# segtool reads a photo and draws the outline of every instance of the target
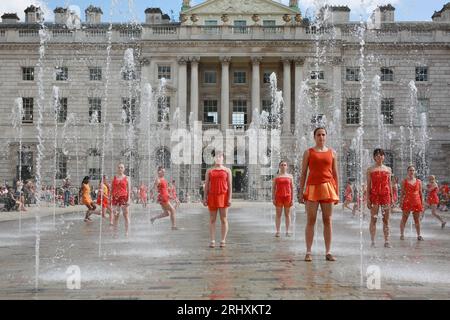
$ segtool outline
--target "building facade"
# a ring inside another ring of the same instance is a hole
[[[434,173],[440,181],[450,179],[450,93],[450,4],[435,12],[431,22],[395,22],[395,8],[389,5],[376,8],[369,23],[349,20],[350,9],[340,6],[323,8],[316,21],[303,17],[295,0],[287,6],[269,0],[209,0],[195,6],[183,0],[179,22],[174,22],[158,8],[147,8],[145,24],[112,24],[102,21],[102,9],[89,6],[84,23],[65,8],[55,8],[55,23],[42,23],[40,9],[32,6],[26,9],[26,21],[21,24],[16,14],[5,13],[0,24],[0,99],[2,135],[0,139],[0,178],[9,183],[20,176],[25,179],[35,177],[39,161],[43,182],[49,184],[69,176],[78,183],[86,174],[98,178],[102,172],[111,177],[118,162],[123,160],[135,181],[150,183],[154,178],[156,165],[164,165],[183,193],[196,193],[208,164],[174,164],[171,160],[171,134],[175,128],[192,129],[194,121],[201,121],[202,131],[215,129],[222,133],[231,130],[238,140],[263,111],[271,116],[274,106],[274,92],[270,86],[272,73],[277,77],[277,89],[282,91],[281,126],[281,156],[297,168],[299,159],[312,137],[305,132],[318,121],[324,121],[330,130],[330,144],[339,151],[342,179],[356,179],[360,161],[365,166],[371,160],[367,153],[378,145],[388,150],[387,161],[397,175],[402,176],[411,162],[420,167],[421,174]],[[248,147],[232,153],[236,193],[251,198],[270,196],[271,176],[262,176],[260,165],[249,165],[236,159],[249,157]],[[358,129],[362,127],[365,158],[361,159],[356,140]],[[23,107],[22,121],[16,121],[20,102]]]

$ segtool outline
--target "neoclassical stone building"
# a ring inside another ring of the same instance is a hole
[[[99,176],[102,171],[110,177],[117,161],[125,161],[134,179],[148,183],[153,179],[155,165],[163,164],[182,190],[197,189],[207,165],[174,165],[170,160],[171,145],[170,134],[174,126],[190,129],[193,121],[202,121],[202,130],[216,129],[224,133],[229,128],[239,137],[255,118],[255,113],[271,112],[273,105],[270,87],[270,75],[275,72],[283,97],[281,134],[281,156],[294,164],[300,153],[298,127],[315,119],[324,119],[332,125],[331,142],[340,152],[342,179],[355,178],[355,151],[351,143],[363,122],[364,146],[368,151],[381,144],[389,151],[388,161],[398,176],[405,173],[405,165],[412,161],[422,167],[426,159],[427,169],[442,181],[450,178],[450,108],[450,3],[432,15],[432,22],[400,22],[395,20],[395,8],[390,5],[377,8],[368,24],[349,20],[350,8],[343,6],[323,8],[317,22],[303,17],[295,0],[287,6],[268,0],[209,0],[195,6],[183,0],[179,22],[174,22],[158,8],[147,8],[145,23],[110,24],[100,8],[89,6],[84,22],[64,8],[55,8],[55,23],[41,23],[41,9],[32,6],[26,9],[26,21],[21,23],[15,13],[4,13],[0,25],[0,89],[1,127],[0,178],[10,183],[20,174],[26,179],[35,175],[38,156],[38,125],[43,131],[42,176],[46,184],[69,175],[77,184],[84,175]],[[249,197],[265,194],[270,188],[270,177],[261,176],[258,166],[230,163],[237,181],[236,192]],[[12,121],[17,98],[22,102],[24,113],[21,123]],[[146,92],[149,84],[153,89],[153,100],[150,104]],[[427,117],[427,132],[419,123],[423,113]],[[412,95],[411,80],[417,88],[417,99]],[[236,150],[235,158],[240,158],[242,150]],[[411,140],[415,148],[408,149]],[[163,125],[166,120],[173,126]],[[431,139],[424,139],[425,132]]]

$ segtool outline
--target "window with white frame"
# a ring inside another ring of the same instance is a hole
[[[60,123],[65,123],[65,122],[67,118],[68,102],[68,98],[59,98],[59,102],[57,118],[57,122]]]
[[[170,80],[171,78],[171,66],[169,65],[158,65],[158,79],[163,79]]]
[[[380,75],[380,80],[383,81],[393,81],[394,79],[394,72],[392,68],[390,68],[384,67],[380,69],[381,77]]]
[[[428,71],[428,67],[424,66],[422,67],[416,67],[415,76],[415,81],[422,82],[428,81],[428,77],[429,75]]]
[[[68,79],[68,67],[56,67],[56,81],[67,81]]]
[[[234,75],[233,79],[234,79],[233,83],[236,84],[246,84],[246,72],[244,71],[234,71]]]
[[[135,123],[136,119],[136,98],[122,98],[122,106],[123,114],[126,116],[122,119],[125,124]]]
[[[160,122],[168,122],[170,118],[170,97],[162,97],[158,98],[158,108],[157,121]]]
[[[92,97],[94,98],[88,98],[89,108],[89,123],[101,123],[101,98],[97,97]]]
[[[311,80],[324,80],[324,71],[311,71],[311,72],[310,76]]]
[[[383,98],[381,102],[381,112],[383,119],[383,123],[386,124],[394,124],[394,99],[392,98]]]
[[[347,67],[346,70],[346,81],[359,81],[360,79],[360,68],[358,67]]]
[[[204,100],[203,118],[203,122],[209,124],[218,124],[218,102],[217,100],[207,99],[209,100]]]
[[[22,97],[23,109],[23,114],[22,123],[33,123],[33,112],[34,102],[34,98],[28,97],[24,97],[23,99]]]
[[[217,82],[217,72],[213,70],[209,70],[204,72],[204,83],[207,84],[216,84]]]
[[[237,126],[243,126],[247,124],[247,101],[245,100],[233,100],[233,106],[232,121],[232,125]]]
[[[34,67],[22,67],[22,80],[25,81],[34,81]]]
[[[101,81],[102,79],[102,68],[100,67],[90,67],[89,70],[90,77],[90,81]]]
[[[359,124],[360,118],[360,98],[347,98],[346,105],[346,124]]]
[[[270,80],[271,74],[274,72],[270,71],[264,71],[263,76],[263,83],[266,84],[270,84]]]

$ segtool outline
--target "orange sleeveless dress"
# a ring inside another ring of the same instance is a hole
[[[275,180],[276,191],[275,194],[275,199],[276,207],[291,207],[292,200],[292,196],[291,179],[290,177],[276,177]]]
[[[325,152],[318,152],[311,148],[309,150],[309,161],[308,166],[309,172],[305,190],[303,195],[305,201],[319,202],[324,203],[332,203],[336,204],[339,202],[339,198],[337,194],[336,182],[333,177],[332,170],[333,157],[332,148]]]
[[[390,173],[386,171],[377,170],[370,173],[371,181],[370,200],[372,204],[377,205],[381,205],[383,206],[390,205],[392,201],[391,196],[391,190]]]
[[[412,185],[405,179],[403,183],[405,195],[404,198],[402,205],[402,209],[405,213],[410,211],[415,212],[422,212],[423,210],[422,197],[421,199],[419,190],[420,191],[422,187],[421,180],[417,179],[414,185]]]
[[[208,204],[209,211],[216,212],[220,208],[228,208],[228,198],[229,194],[228,185],[228,175],[226,171],[221,169],[213,169],[209,171],[209,175],[210,187],[207,200]]]
[[[89,184],[83,184],[82,187],[82,203],[87,206],[89,206],[94,203],[93,202],[90,194],[91,192]]]
[[[169,198],[168,185],[167,181],[163,178],[161,178],[158,185],[158,191],[159,195],[158,196],[158,201],[161,205],[165,205],[169,203]]]

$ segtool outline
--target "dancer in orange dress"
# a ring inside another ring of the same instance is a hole
[[[412,212],[413,214],[414,221],[417,234],[417,239],[420,241],[424,240],[421,235],[420,222],[420,214],[424,211],[423,204],[422,185],[421,180],[415,177],[415,167],[410,165],[407,169],[407,178],[403,180],[401,198],[400,200],[403,213],[402,219],[400,225],[400,231],[401,235],[399,239],[404,240],[404,229],[410,213]]]
[[[91,189],[89,184],[90,180],[90,176],[85,176],[82,182],[82,184],[80,190],[81,197],[82,201],[81,201],[88,209],[85,216],[84,221],[86,222],[91,221],[90,216],[95,213],[95,214],[99,214],[96,212],[96,206],[93,201],[91,197]]]
[[[286,161],[281,161],[279,164],[279,173],[273,180],[272,191],[273,189],[273,203],[276,208],[276,217],[275,221],[276,227],[276,232],[275,237],[280,237],[281,219],[283,208],[284,208],[286,228],[286,236],[289,237],[290,235],[289,231],[290,223],[290,210],[293,205],[294,191],[293,193],[294,188],[293,179],[292,175],[287,173],[288,165]]]
[[[158,215],[151,217],[151,223],[153,224],[155,220],[163,218],[170,216],[172,226],[172,230],[178,230],[176,223],[176,211],[170,202],[170,197],[168,187],[168,183],[164,177],[165,173],[165,169],[160,166],[157,172],[158,176],[155,180],[154,184],[153,189],[158,190],[158,202],[161,206],[163,212]]]
[[[434,175],[430,175],[428,179],[429,179],[429,183],[427,185],[427,205],[431,208],[432,214],[435,217],[441,222],[441,228],[444,229],[446,224],[446,222],[441,216],[437,214],[437,208],[439,204],[439,195],[438,197],[439,188]]]
[[[317,217],[317,212],[320,204],[322,212],[322,218],[324,226],[324,236],[327,261],[334,261],[337,259],[331,254],[332,228],[332,214],[333,204],[339,203],[338,189],[338,172],[337,155],[335,151],[330,148],[326,147],[326,141],[327,133],[326,129],[321,127],[314,130],[315,147],[307,150],[303,156],[302,167],[298,198],[300,203],[306,203],[307,222],[305,231],[306,245],[306,250],[305,261],[312,261],[311,249],[314,236],[314,229]],[[306,182],[307,172],[308,174],[308,179]],[[304,190],[305,182],[307,188]]]
[[[375,149],[373,153],[373,157],[375,161],[375,164],[367,170],[367,189],[369,193],[367,204],[368,209],[370,210],[371,216],[370,227],[369,227],[371,238],[371,246],[375,248],[376,224],[377,222],[379,209],[381,208],[383,220],[383,230],[385,243],[383,247],[391,248],[389,240],[390,233],[389,224],[390,214],[393,196],[392,197],[391,178],[391,168],[384,165],[385,155],[383,149]]]
[[[113,209],[114,217],[114,222],[110,221],[111,225],[117,225],[121,210],[124,216],[125,224],[126,235],[128,235],[130,220],[129,210],[131,193],[131,182],[128,176],[124,175],[125,169],[124,163],[119,163],[117,167],[117,176],[114,176],[112,183],[111,192],[112,205]]]
[[[346,208],[350,209],[348,210],[353,210],[349,206],[353,199],[353,189],[350,180],[348,180],[347,183],[344,196],[344,201],[342,206],[342,210],[344,210]]]
[[[224,153],[218,150],[215,154],[215,162],[214,167],[207,170],[205,177],[205,182],[204,199],[203,204],[208,207],[210,214],[210,247],[215,248],[215,239],[216,227],[217,211],[220,211],[221,229],[221,236],[220,247],[222,248],[226,246],[226,239],[228,231],[228,221],[227,219],[228,209],[231,205],[232,193],[232,177],[231,170],[223,165],[224,159]]]
[[[147,207],[147,194],[148,190],[147,186],[143,183],[142,182],[139,188],[139,200],[142,204],[144,209],[145,208]]]
[[[97,200],[97,205],[101,205],[102,211],[102,218],[106,218],[106,210],[108,210],[110,218],[111,220],[112,218],[112,210],[110,205],[109,196],[109,187],[106,178],[106,176],[103,176],[102,180],[99,181]]]

